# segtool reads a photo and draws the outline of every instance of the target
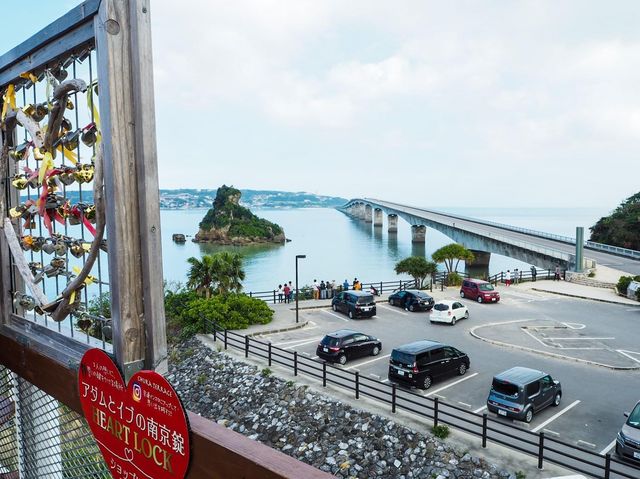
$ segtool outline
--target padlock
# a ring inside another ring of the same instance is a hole
[[[78,146],[81,130],[77,130],[72,132],[69,132],[60,139],[65,149],[71,151],[75,150]]]
[[[53,254],[55,251],[55,245],[54,241],[50,238],[47,238],[42,246],[42,251],[46,253],[47,254]]]
[[[25,174],[16,174],[13,178],[11,183],[15,188],[19,190],[23,190],[26,189],[29,184],[28,180]]]
[[[97,139],[97,129],[96,124],[92,122],[84,129],[81,136],[81,140],[86,146],[91,147],[96,143]]]

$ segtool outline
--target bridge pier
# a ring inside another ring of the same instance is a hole
[[[479,267],[483,266],[488,267],[490,262],[491,256],[490,252],[474,250],[470,250],[474,256],[474,260],[466,263],[471,265]]]
[[[397,225],[398,223],[398,216],[395,214],[389,214],[388,217],[388,232],[391,233],[397,233],[398,229]]]
[[[412,243],[425,243],[426,237],[426,226],[422,225],[412,225],[411,229],[412,237]]]
[[[368,205],[364,205],[364,219],[366,223],[372,223],[373,219],[373,213],[372,215],[373,210],[372,206],[367,204]]]
[[[374,208],[374,214],[373,223],[374,227],[381,227],[383,224],[383,214],[382,209],[378,208]]]

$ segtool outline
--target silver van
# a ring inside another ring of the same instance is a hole
[[[635,406],[631,412],[625,412],[624,415],[627,419],[618,434],[616,440],[616,454],[622,458],[629,458],[640,462],[640,400]]]

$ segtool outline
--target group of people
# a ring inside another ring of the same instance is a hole
[[[293,298],[293,293],[294,291],[291,280],[287,283],[286,281],[284,285],[279,283],[277,292],[278,294],[278,302],[283,303],[281,302],[290,303]]]
[[[510,286],[512,284],[518,284],[522,278],[522,272],[515,268],[513,274],[509,269],[504,275],[504,282],[506,286]],[[562,279],[560,267],[556,265],[554,275],[554,281],[559,281]],[[535,266],[530,267],[532,281],[537,281],[537,270]]]
[[[329,299],[333,297],[335,293],[336,285],[335,280],[331,281],[321,281],[319,284],[315,278],[313,282],[312,289],[313,299]]]

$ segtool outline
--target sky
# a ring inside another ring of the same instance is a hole
[[[370,197],[427,207],[607,207],[612,208],[639,190],[640,114],[640,1],[462,1],[290,0],[184,1],[152,0],[151,7],[160,188],[215,188],[225,183],[239,188],[301,191],[346,197]],[[5,22],[0,30],[0,50],[5,52],[73,7],[79,2],[34,0],[12,4],[13,17],[31,21]]]

